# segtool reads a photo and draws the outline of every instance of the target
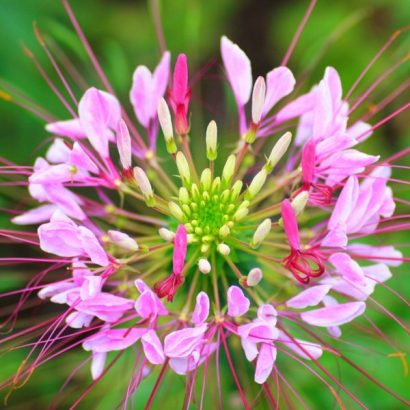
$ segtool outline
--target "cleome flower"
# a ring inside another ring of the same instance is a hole
[[[2,326],[10,325],[11,334],[3,340],[10,350],[29,346],[31,350],[14,376],[2,383],[12,394],[48,361],[75,349],[90,362],[92,383],[70,408],[76,407],[98,383],[112,372],[121,356],[129,359],[120,380],[127,379],[120,405],[126,409],[134,392],[150,409],[165,383],[178,386],[184,376],[183,407],[210,407],[217,396],[221,407],[230,405],[221,392],[228,382],[244,409],[254,408],[259,399],[266,408],[279,408],[279,399],[292,409],[300,398],[291,376],[295,365],[321,382],[342,408],[366,404],[323,364],[331,357],[348,364],[402,405],[409,403],[349,358],[342,345],[351,347],[359,344],[341,336],[344,326],[364,328],[367,320],[376,339],[383,334],[366,314],[375,306],[403,327],[402,323],[373,297],[375,290],[382,287],[405,299],[385,284],[395,273],[389,269],[407,260],[396,247],[380,238],[384,230],[407,229],[409,224],[395,222],[409,215],[394,215],[396,198],[389,184],[394,158],[379,162],[379,155],[368,155],[354,148],[379,128],[357,119],[351,122],[348,97],[343,98],[341,80],[335,68],[327,67],[322,80],[305,94],[297,95],[299,80],[285,63],[253,81],[251,63],[243,50],[224,35],[221,39],[221,60],[238,109],[239,128],[234,149],[226,142],[228,127],[213,120],[199,131],[190,120],[194,84],[189,83],[189,54],[177,55],[172,76],[170,51],[164,51],[154,72],[141,65],[134,71],[129,98],[138,122],[134,124],[99,68],[105,89],[90,87],[83,93],[69,119],[46,122],[45,129],[54,138],[43,157],[39,157],[27,173],[14,164],[5,166],[16,170],[34,206],[13,213],[12,221],[20,227],[34,225],[37,231],[1,230],[3,236],[32,249],[6,260],[13,264],[30,263],[36,271],[16,303]],[[26,299],[35,305],[44,300],[58,305],[44,321],[41,317],[22,331],[14,325]],[[67,2],[63,2],[77,31],[83,34]],[[64,386],[76,378],[82,365],[75,367]],[[391,343],[396,355],[405,360],[398,347]],[[98,63],[87,45],[94,65]],[[14,290],[3,297],[15,296]]]

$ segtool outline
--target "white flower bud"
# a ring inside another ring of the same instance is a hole
[[[254,234],[253,238],[251,242],[251,246],[254,248],[258,247],[265,239],[269,233],[271,229],[272,224],[271,219],[267,218],[258,226]]]
[[[263,169],[257,174],[256,174],[248,188],[246,192],[245,197],[247,199],[253,199],[259,192],[263,186],[265,182],[267,177],[267,173],[265,169]]]
[[[137,242],[128,235],[119,231],[111,230],[108,231],[108,236],[112,243],[124,249],[131,251],[137,251],[139,248]]]
[[[154,206],[155,204],[154,194],[149,180],[146,174],[143,169],[139,167],[135,167],[133,171],[135,180],[136,180],[139,187],[141,191],[148,206]]]
[[[171,213],[178,221],[183,222],[185,218],[184,215],[183,211],[181,209],[175,202],[171,201],[168,204],[169,209]]]
[[[292,136],[291,132],[287,132],[281,136],[274,146],[266,163],[264,167],[267,172],[271,172],[286,152],[290,144]]]
[[[294,210],[296,215],[299,215],[304,209],[307,203],[309,198],[309,194],[308,191],[303,190],[305,191],[300,192],[291,202],[292,207]]]
[[[232,154],[228,157],[222,172],[222,181],[228,185],[231,181],[233,177],[235,170],[236,160],[236,156]]]
[[[165,228],[160,228],[158,232],[161,238],[168,242],[173,242],[175,235],[175,233]]]
[[[221,255],[225,256],[229,255],[230,251],[230,247],[227,245],[222,243],[217,246],[217,250]]]
[[[176,154],[176,164],[183,183],[189,185],[191,182],[191,176],[189,166],[186,158],[184,154],[180,151]]]
[[[182,186],[179,190],[179,199],[180,203],[187,204],[189,203],[190,199],[189,193],[187,189],[183,187]]]
[[[176,146],[173,134],[173,129],[170,111],[166,102],[164,98],[161,98],[158,104],[157,111],[160,124],[162,130],[166,141],[167,150],[170,154],[174,154],[176,151]]]
[[[260,281],[261,281],[263,277],[263,273],[261,269],[259,268],[254,268],[249,271],[249,272],[246,279],[246,284],[251,287],[254,286],[258,285]]]
[[[206,143],[207,157],[208,159],[214,161],[217,157],[217,126],[215,121],[211,121],[208,126],[206,132]]]
[[[121,164],[124,169],[131,169],[131,140],[129,132],[125,122],[122,118],[119,122],[117,132],[117,146],[119,154]]]
[[[228,236],[230,233],[230,229],[227,225],[223,225],[219,230],[219,235],[224,238]]]
[[[259,76],[255,82],[253,90],[252,99],[252,120],[254,124],[259,124],[262,114],[265,101],[266,91],[266,85],[265,81],[263,77]]]
[[[208,274],[211,270],[211,266],[208,260],[204,258],[200,258],[198,262],[198,267],[201,273]]]

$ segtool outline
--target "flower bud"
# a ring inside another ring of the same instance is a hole
[[[208,274],[211,270],[211,266],[208,260],[204,258],[200,258],[198,262],[198,267],[201,273]]]
[[[168,204],[169,209],[171,213],[178,221],[183,222],[185,218],[184,215],[183,211],[181,209],[175,202],[171,201]]]
[[[254,124],[259,124],[262,114],[265,101],[266,91],[266,85],[265,81],[263,77],[259,76],[256,81],[253,89],[252,100],[252,120]]]
[[[229,255],[230,251],[230,247],[227,245],[222,243],[217,246],[217,250],[221,255],[225,256]]]
[[[144,197],[146,204],[151,207],[155,205],[155,203],[154,194],[149,180],[146,174],[143,169],[139,167],[135,167],[133,171],[135,180],[136,180],[139,187]]]
[[[136,251],[140,248],[139,247],[136,241],[126,234],[119,231],[111,230],[108,231],[108,236],[112,243],[126,250],[132,251]]]
[[[228,158],[223,169],[222,174],[222,180],[225,184],[229,184],[231,181],[233,177],[235,170],[236,160],[236,156],[232,154]]]
[[[180,151],[176,154],[176,164],[183,183],[183,184],[190,185],[191,181],[191,176],[189,166],[186,158],[184,154]]]
[[[162,130],[165,138],[166,146],[167,150],[170,154],[174,154],[177,150],[173,134],[173,129],[170,111],[166,102],[164,98],[161,98],[158,104],[157,111],[160,124]]]
[[[259,192],[263,186],[265,182],[267,177],[267,173],[265,169],[263,169],[257,174],[256,174],[248,188],[245,195],[245,198],[249,200],[249,199],[253,199]]]
[[[292,136],[291,132],[287,132],[281,136],[274,146],[271,152],[266,164],[265,164],[264,168],[269,174],[273,169],[283,156],[286,152],[290,144]]]
[[[263,277],[263,273],[261,269],[259,268],[254,268],[249,271],[249,272],[246,279],[246,285],[250,287],[258,285],[260,281],[261,281]]]
[[[201,175],[200,181],[204,189],[207,191],[210,189],[212,182],[212,176],[211,171],[209,168],[205,168],[207,169],[204,169]]]
[[[271,219],[267,218],[258,226],[254,234],[253,238],[251,242],[251,247],[256,248],[263,242],[269,233],[271,229],[272,224]]]
[[[307,191],[301,191],[291,202],[292,207],[294,210],[296,215],[299,215],[304,209],[308,201],[309,197],[309,192]]]
[[[187,204],[189,203],[190,199],[190,197],[187,189],[183,187],[182,186],[179,190],[179,196],[178,196],[180,203]]]
[[[122,118],[119,122],[117,132],[117,146],[119,154],[121,164],[124,170],[127,170],[131,168],[131,140],[129,132],[125,122]]]
[[[230,233],[230,229],[226,224],[222,226],[219,230],[219,235],[224,238],[227,237]]]
[[[165,228],[160,228],[158,232],[161,238],[168,242],[173,242],[175,235],[175,233]]]
[[[216,159],[217,157],[217,126],[215,121],[211,121],[208,126],[206,132],[206,142],[207,158],[212,161]]]

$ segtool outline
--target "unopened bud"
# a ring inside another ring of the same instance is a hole
[[[131,169],[131,140],[129,132],[125,122],[122,118],[119,122],[117,132],[117,146],[119,154],[121,164],[124,170]]]
[[[151,207],[155,205],[155,201],[153,191],[149,180],[146,174],[143,169],[139,167],[135,167],[133,171],[135,180],[136,180],[139,187],[144,197],[146,204]]]
[[[222,174],[222,180],[225,184],[229,184],[231,181],[233,177],[235,170],[236,160],[236,156],[232,154],[228,158],[223,169]]]
[[[247,199],[253,199],[259,192],[263,186],[265,182],[267,177],[267,173],[265,169],[263,169],[257,174],[256,174],[248,188],[246,192],[245,197]]]
[[[208,274],[211,270],[211,266],[208,260],[204,258],[200,258],[198,262],[198,267],[201,273]]]
[[[191,176],[189,166],[186,158],[184,154],[180,151],[176,154],[176,164],[183,183],[187,185],[190,185],[191,181]]]
[[[294,210],[296,215],[299,215],[304,209],[305,208],[309,198],[309,192],[304,190],[305,191],[300,192],[291,202],[292,207]]]
[[[247,276],[246,281],[246,285],[250,287],[258,285],[260,281],[261,281],[263,277],[263,273],[261,269],[259,268],[254,268],[252,269],[251,269]]]
[[[272,224],[271,219],[267,218],[258,226],[254,234],[253,238],[251,242],[251,246],[256,249],[265,239],[269,233],[271,229]]]
[[[167,151],[171,154],[174,154],[177,150],[173,134],[173,129],[170,111],[168,106],[164,98],[161,98],[158,105],[157,110],[159,120],[161,128],[163,132],[165,139]]]
[[[187,204],[189,203],[190,199],[189,193],[187,189],[183,187],[182,186],[179,190],[179,196],[178,196],[180,203]]]
[[[161,238],[168,242],[173,242],[175,235],[175,233],[165,228],[160,228],[158,232]]]
[[[175,202],[171,201],[168,203],[168,207],[171,213],[178,221],[183,222],[184,222],[184,218],[185,219],[183,211],[181,209]]]
[[[212,182],[212,174],[210,169],[208,168],[207,168],[203,170],[203,171],[200,178],[201,183],[204,189],[207,191],[210,189]]]
[[[224,238],[228,236],[230,233],[230,229],[227,225],[223,225],[219,230],[219,235]]]
[[[221,255],[225,256],[229,255],[230,251],[230,247],[227,245],[222,243],[217,246],[217,250]]]
[[[139,247],[136,241],[126,234],[119,231],[111,230],[110,229],[107,233],[112,243],[126,250],[132,251],[136,251],[140,248]]]
[[[260,76],[256,81],[253,89],[252,100],[252,120],[254,124],[259,124],[262,114],[265,101],[266,91],[266,84],[264,78]]]
[[[217,157],[217,126],[215,121],[211,121],[208,126],[206,132],[206,142],[207,158],[212,161],[216,159]]]
[[[269,174],[280,160],[286,152],[290,144],[292,136],[291,132],[287,132],[281,136],[274,146],[271,152],[266,164],[265,164],[264,168]]]

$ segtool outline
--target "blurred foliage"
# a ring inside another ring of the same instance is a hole
[[[227,117],[227,110],[235,118],[233,104],[226,108],[225,99],[232,99],[220,87],[219,37],[225,33],[243,48],[252,60],[254,76],[264,73],[280,63],[307,6],[307,0],[163,0],[159,2],[166,42],[174,57],[183,50],[189,57],[197,108],[193,115],[193,133],[199,135],[198,151],[202,149],[203,124],[212,116],[219,120]],[[341,74],[345,91],[350,87],[363,69],[394,31],[408,23],[410,10],[408,0],[391,0],[333,1],[319,0],[289,64],[297,75],[312,72],[302,91],[321,78],[326,65],[334,65]],[[90,84],[101,86],[60,2],[55,0],[0,0],[0,78],[27,94],[58,118],[68,118],[68,114],[21,50],[20,44],[24,43],[36,56],[53,78],[52,69],[33,33],[33,21],[37,22],[47,40],[53,39]],[[139,63],[154,68],[158,60],[160,52],[152,18],[152,3],[136,0],[71,0],[72,7],[111,82],[126,105],[133,71]],[[47,135],[41,120],[11,104],[0,101],[1,125],[0,155],[20,164],[32,164],[36,156],[44,153]],[[67,377],[89,355],[80,351],[74,355],[50,363],[37,371],[29,382],[11,397],[9,409],[39,409],[48,407]],[[403,377],[403,368],[399,359],[386,357],[392,351],[382,339],[375,341],[363,332],[359,320],[356,329],[347,328],[344,335],[348,339],[385,354],[380,356],[366,354],[353,346],[339,344],[341,348],[379,380],[400,394],[409,397],[409,378]],[[371,409],[400,409],[398,402],[332,355],[325,355],[322,364],[334,374],[340,374],[342,382],[357,393]],[[296,363],[279,357],[279,368],[286,367],[284,374],[314,409],[329,409],[337,407],[323,383]],[[111,409],[125,391],[132,358],[127,352],[109,375],[92,392],[81,408],[94,409]],[[403,114],[378,131],[376,136],[367,141],[364,150],[386,157],[409,145],[408,118]],[[353,99],[406,53],[409,45],[408,36],[402,35],[371,70]],[[173,378],[159,393],[156,404],[163,402],[168,409],[174,404],[179,408],[184,384],[183,378]],[[399,68],[367,101],[378,102],[408,77],[408,65]],[[397,297],[382,287],[374,295],[390,311],[399,317],[408,317],[408,311]],[[373,310],[369,314],[393,341],[402,342],[405,334],[399,326],[384,315]],[[73,401],[90,382],[88,362],[65,392],[63,403]],[[19,350],[1,357],[0,380],[14,373],[27,352]],[[405,276],[407,268],[396,269],[396,276],[388,284],[403,294],[410,294],[410,285]],[[234,392],[234,385],[228,367],[222,366],[222,384],[226,392]],[[0,291],[16,287],[15,278],[3,270],[0,280]],[[143,381],[135,406],[138,410],[138,397],[148,397],[154,378]],[[387,242],[408,244],[408,235],[404,232],[390,235]],[[239,408],[237,394],[227,393],[226,408]],[[397,196],[410,199],[405,186],[399,185],[395,191]],[[389,113],[403,104],[403,96],[387,108]],[[209,396],[204,408],[211,408],[218,398]],[[408,172],[398,170],[394,176],[408,180]],[[250,370],[249,364],[241,359],[237,365]],[[373,123],[387,115],[386,111],[372,119]],[[215,384],[215,379],[209,376],[207,384]],[[402,205],[401,213],[409,213],[409,209]],[[82,91],[76,88],[77,97]],[[371,108],[369,103],[363,110]]]

